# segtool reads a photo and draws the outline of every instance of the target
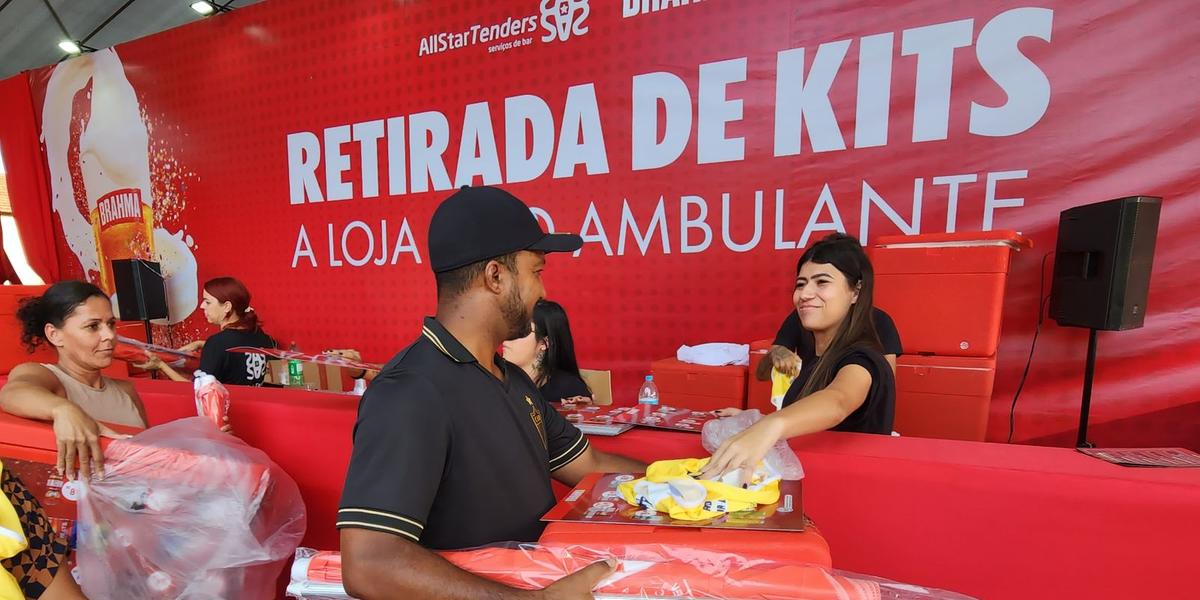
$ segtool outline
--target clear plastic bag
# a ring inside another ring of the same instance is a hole
[[[508,544],[463,551],[441,553],[444,558],[462,569],[515,588],[541,589],[568,575],[593,563],[611,557],[619,559],[617,570],[594,589],[597,600],[659,597],[730,600],[967,600],[966,595],[833,570],[815,565],[743,557],[735,554],[660,544],[629,545],[607,548],[576,545],[550,546],[531,544]],[[340,561],[336,553],[301,548],[296,552],[297,564],[313,565],[293,569],[288,596],[304,600],[349,600],[341,584]],[[330,569],[336,563],[338,571]]]
[[[206,417],[193,417],[151,428],[130,439],[114,441],[106,450],[105,477],[85,483],[78,505],[78,561],[81,587],[90,598],[210,600],[233,598],[253,600],[275,598],[278,575],[304,535],[306,520],[305,508],[296,483],[263,453],[231,435],[220,433]]]
[[[726,440],[744,430],[764,417],[757,409],[744,410],[734,416],[710,420],[703,426],[701,439],[703,448],[711,453],[716,451]],[[763,459],[769,466],[781,474],[783,480],[803,480],[804,474],[802,465],[785,440],[778,440]]]

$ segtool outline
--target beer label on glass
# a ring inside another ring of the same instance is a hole
[[[100,269],[101,287],[108,293],[115,292],[110,261],[130,258],[153,259],[153,216],[152,207],[143,201],[141,189],[135,188],[122,188],[103,195],[97,202],[90,215],[95,237]]]

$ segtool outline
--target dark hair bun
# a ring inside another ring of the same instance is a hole
[[[68,280],[52,284],[41,296],[24,298],[20,301],[16,315],[22,326],[21,341],[29,352],[33,352],[40,343],[45,341],[45,324],[51,324],[59,328],[77,307],[93,297],[109,298],[100,288],[88,282],[73,280]]]

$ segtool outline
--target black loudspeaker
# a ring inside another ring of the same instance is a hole
[[[154,319],[164,319],[168,317],[165,289],[159,263],[137,259],[118,259],[112,261],[112,271],[119,307],[121,321],[148,321]]]
[[[1104,330],[1120,330],[1140,328],[1143,324],[1162,198],[1143,196],[1133,196],[1066,209],[1060,215],[1049,314],[1059,325]]]

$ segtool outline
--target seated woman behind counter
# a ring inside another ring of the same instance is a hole
[[[737,468],[749,467],[742,472],[750,473],[776,441],[826,430],[887,434],[892,432],[895,404],[895,379],[873,324],[873,267],[856,237],[833,233],[810,247],[798,261],[793,301],[803,327],[813,333],[817,360],[805,361],[783,399],[781,409],[766,416],[720,446],[702,473],[706,476],[720,476]]]
[[[276,348],[276,341],[264,332],[256,312],[250,306],[250,292],[240,281],[231,277],[219,277],[207,281],[204,285],[202,308],[207,321],[221,330],[206,340],[193,342],[179,349],[186,352],[201,350],[199,370],[212,375],[223,384],[258,386],[262,385],[267,370],[267,357],[260,354],[229,353],[227,349],[242,346],[265,348]],[[152,354],[147,362],[139,367],[158,370],[174,381],[191,382],[192,378],[176,371],[168,364]]]
[[[574,343],[566,313],[560,304],[547,300],[540,300],[535,306],[533,313],[533,331],[524,338],[503,342],[503,357],[509,362],[522,368],[539,388],[545,399],[550,402],[560,402],[564,400],[591,399],[594,393],[582,378],[575,355]]]

